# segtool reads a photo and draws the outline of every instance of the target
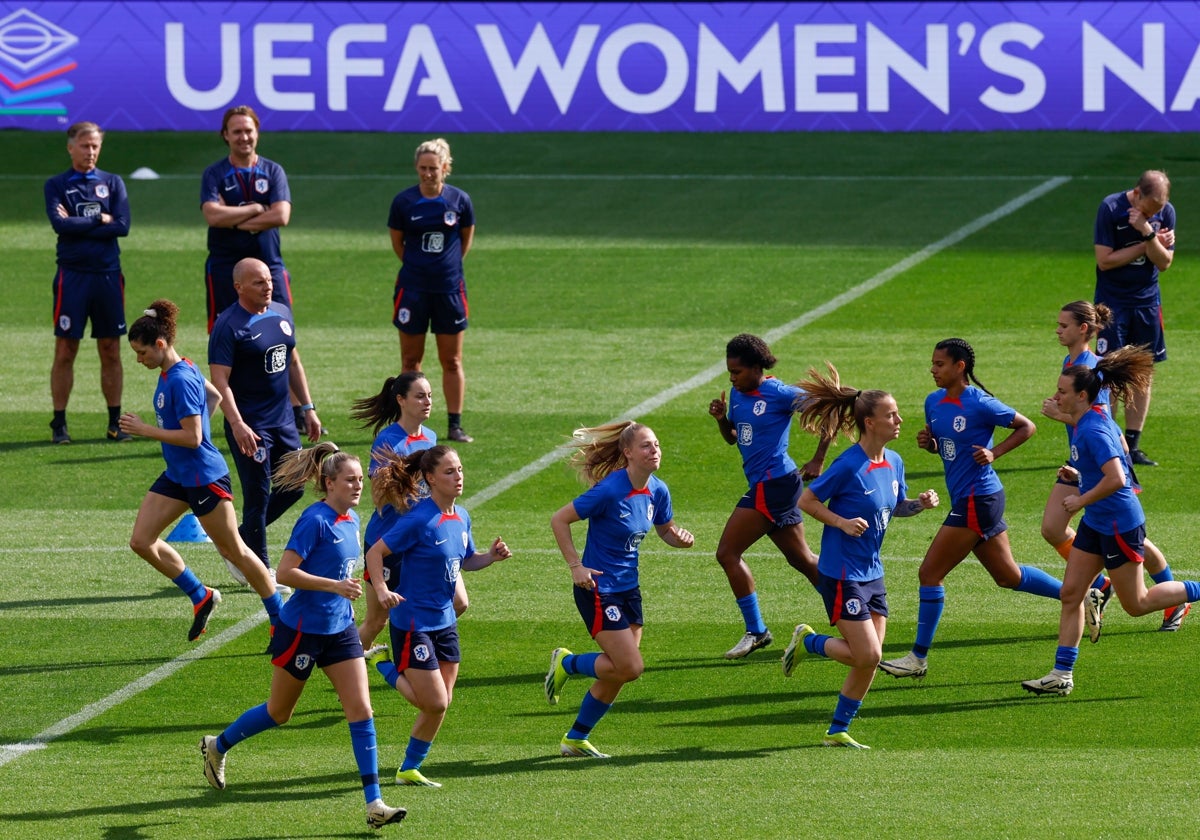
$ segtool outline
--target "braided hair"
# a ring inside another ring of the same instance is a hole
[[[975,355],[973,348],[966,340],[959,338],[947,338],[935,344],[935,351],[941,350],[949,355],[954,362],[964,362],[964,374],[968,382],[972,383],[990,396],[994,396],[980,381],[974,373]]]

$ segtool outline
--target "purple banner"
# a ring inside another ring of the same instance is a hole
[[[422,132],[593,131],[758,131],[831,130],[934,131],[1029,129],[1200,131],[1200,5],[1194,2],[1128,3],[576,3],[0,2],[0,127],[54,129],[83,118],[120,130],[213,130],[226,107],[247,103],[269,116],[269,129],[364,130]]]

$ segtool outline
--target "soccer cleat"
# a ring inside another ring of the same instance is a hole
[[[790,677],[797,661],[797,653],[804,653],[803,640],[810,635],[814,635],[816,631],[806,623],[795,626],[791,639],[782,656],[782,669],[785,677]]]
[[[218,590],[206,587],[206,594],[204,599],[198,604],[194,606],[194,619],[188,634],[188,641],[194,641],[201,635],[205,633],[209,619],[214,609],[221,601],[221,594]]]
[[[610,758],[610,755],[602,753],[593,746],[586,738],[582,739],[572,739],[564,736],[560,743],[560,755],[567,757],[585,757],[599,759],[605,759]]]
[[[1132,464],[1140,466],[1156,466],[1159,464],[1150,458],[1139,448],[1130,451],[1129,455]]]
[[[1190,611],[1191,604],[1187,603],[1177,607],[1170,608],[1164,612],[1164,618],[1159,630],[1165,632],[1173,632],[1179,630],[1184,618]]]
[[[727,659],[738,659],[746,656],[753,651],[770,645],[773,640],[771,633],[767,630],[760,634],[757,634],[747,631],[743,637],[729,650],[723,655]]]
[[[217,736],[203,736],[198,744],[204,763],[204,775],[209,784],[214,788],[220,790],[225,789],[225,755],[219,752],[217,748]]]
[[[897,678],[913,678],[919,680],[924,678],[927,673],[927,659],[915,656],[911,651],[899,659],[881,661],[878,666],[879,669]]]
[[[570,676],[563,667],[562,661],[566,656],[571,655],[571,651],[563,646],[555,649],[552,653],[549,669],[544,680],[544,686],[546,699],[549,705],[557,705],[563,688]]]
[[[384,644],[379,644],[371,647],[364,652],[364,658],[369,669],[377,669],[379,663],[385,661],[390,661],[390,657],[388,645]]]
[[[453,442],[464,443],[470,443],[475,439],[464,431],[462,427],[456,426],[448,429],[447,439]]]
[[[244,574],[236,565],[226,558],[224,562],[231,577],[239,584],[245,586],[249,586],[248,581]]]
[[[276,570],[273,568],[268,568],[268,574],[276,592],[282,596],[288,596],[293,592],[292,588],[284,584],[278,583],[276,579]]]
[[[1093,587],[1087,591],[1084,601],[1084,609],[1086,624],[1088,628],[1090,641],[1094,644],[1100,640],[1103,622],[1103,610],[1106,600],[1103,593],[1100,589]]]
[[[51,427],[53,444],[70,444],[72,441],[66,423],[57,427],[52,424]]]
[[[401,807],[390,807],[380,799],[376,799],[366,806],[366,821],[369,828],[378,829],[386,825],[399,822],[404,819],[407,813],[406,809]]]
[[[835,733],[826,732],[822,740],[822,746],[833,747],[840,747],[864,750],[869,750],[870,747],[855,740],[845,731]]]
[[[441,784],[430,780],[423,775],[416,767],[408,770],[401,769],[397,771],[395,781],[397,785],[416,786],[435,788],[441,788]]]
[[[1023,681],[1021,686],[1026,690],[1035,694],[1053,694],[1063,696],[1070,694],[1073,689],[1073,675],[1056,670],[1052,670],[1048,675],[1040,679]]]
[[[132,436],[126,432],[120,429],[119,424],[111,424],[107,426],[106,437],[110,441],[125,442],[132,440]]]

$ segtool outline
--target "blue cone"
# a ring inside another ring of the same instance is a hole
[[[167,542],[196,543],[212,542],[193,513],[188,512],[179,522],[166,538]]]

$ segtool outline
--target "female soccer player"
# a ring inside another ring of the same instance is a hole
[[[709,412],[716,420],[723,440],[739,448],[749,489],[739,500],[724,529],[715,554],[728,579],[745,622],[745,635],[724,655],[728,659],[741,658],[773,641],[760,611],[754,578],[742,555],[763,536],[768,534],[789,564],[817,585],[817,560],[805,540],[801,513],[797,506],[804,479],[818,476],[830,441],[822,439],[812,460],[801,471],[787,453],[791,418],[804,391],[765,374],[777,361],[761,337],[741,333],[726,344],[726,361],[731,387],[728,406],[724,394],[710,402]]]
[[[972,552],[999,586],[1057,600],[1061,583],[1037,567],[1019,565],[1013,560],[1003,517],[1005,500],[1003,487],[991,463],[1026,441],[1036,430],[1033,422],[995,398],[974,375],[975,353],[964,339],[952,338],[937,343],[932,356],[931,373],[938,388],[925,401],[926,425],[916,434],[919,447],[940,454],[953,506],[932,542],[919,569],[919,606],[916,639],[911,651],[900,659],[882,661],[878,667],[896,677],[924,678],[928,670],[926,661],[944,606],[944,577]],[[992,443],[995,428],[1010,428],[1014,431],[998,444]]]
[[[1127,463],[1118,428],[1108,417],[1091,409],[1102,387],[1109,387],[1114,398],[1123,400],[1147,386],[1153,373],[1153,354],[1143,348],[1125,347],[1108,351],[1093,369],[1081,364],[1066,368],[1057,380],[1056,397],[1059,408],[1074,421],[1070,463],[1059,471],[1064,480],[1078,474],[1078,490],[1062,500],[1066,513],[1084,512],[1068,558],[1062,590],[1059,635],[1053,670],[1041,679],[1023,681],[1022,686],[1032,693],[1066,695],[1074,689],[1073,668],[1077,658],[1084,625],[1084,597],[1097,574],[1106,569],[1121,606],[1133,616],[1200,600],[1200,581],[1164,581],[1146,589],[1141,571],[1145,518],[1125,467]]]
[[[399,193],[392,202],[388,222],[393,250],[402,262],[394,290],[393,323],[399,330],[402,370],[421,370],[427,332],[432,328],[442,371],[442,384],[449,425],[447,439],[456,442],[472,442],[461,423],[466,381],[462,365],[464,331],[468,328],[468,300],[462,264],[471,247],[476,226],[473,207],[469,194],[444,182],[451,172],[452,159],[448,143],[442,137],[419,144],[413,157],[420,183]]]
[[[1061,344],[1068,349],[1061,369],[1079,364],[1093,369],[1100,358],[1090,350],[1090,342],[1110,321],[1111,313],[1107,305],[1078,300],[1065,305],[1060,312],[1056,333]],[[1062,503],[1067,496],[1078,492],[1077,482],[1058,477],[1046,504],[1041,527],[1042,535],[1066,561],[1076,532],[1070,526],[1072,515],[1065,510]],[[1104,609],[1112,594],[1110,580],[1101,572],[1086,596],[1085,609],[1090,639],[1094,643],[1100,639]],[[1147,538],[1144,543],[1145,569],[1156,583],[1173,580],[1173,574],[1161,551]],[[1190,603],[1179,607],[1166,609],[1160,631],[1177,631],[1190,610]],[[1069,417],[1058,408],[1056,399],[1053,395],[1043,402],[1042,415],[1067,424],[1068,444],[1073,431]],[[1112,420],[1109,390],[1102,387],[1093,409],[1102,412]],[[1135,492],[1139,492],[1137,478],[1127,457],[1125,465]]]
[[[362,649],[354,622],[352,601],[360,597],[362,589],[353,572],[360,555],[358,515],[353,510],[360,500],[363,481],[361,465],[355,456],[339,451],[333,443],[327,442],[285,455],[275,476],[276,483],[301,491],[306,483],[313,480],[322,499],[307,508],[298,519],[277,569],[278,579],[295,589],[283,609],[270,648],[274,669],[268,701],[246,711],[218,736],[203,736],[199,743],[206,781],[219,791],[225,788],[225,754],[244,739],[289,722],[314,666],[323,670],[335,689],[349,725],[351,741],[366,802],[367,825],[375,829],[404,819],[406,809],[389,807],[382,801],[377,766],[377,742]]]
[[[590,743],[589,734],[612,705],[624,684],[637,679],[645,668],[639,649],[643,625],[642,602],[638,579],[639,546],[652,526],[664,543],[677,548],[691,548],[695,537],[674,523],[670,494],[666,484],[654,475],[661,463],[661,449],[652,429],[637,422],[627,421],[575,430],[577,450],[572,461],[590,488],[551,516],[551,529],[572,576],[575,602],[589,633],[601,648],[602,653],[574,654],[563,646],[554,650],[544,685],[547,703],[557,705],[565,682],[573,675],[584,675],[594,680],[582,703],[575,722],[560,742],[561,756],[609,758]],[[582,560],[575,547],[570,526],[581,519],[590,521]]]
[[[273,625],[283,604],[264,566],[240,538],[233,508],[229,468],[211,438],[210,417],[221,397],[191,361],[181,356],[174,346],[179,309],[172,301],[158,299],[130,326],[127,337],[140,365],[161,371],[154,396],[155,424],[143,422],[136,413],[125,413],[118,419],[121,431],[160,440],[166,468],[146,494],[138,512],[129,546],[191,598],[194,614],[188,638],[192,642],[205,632],[210,615],[221,599],[220,592],[201,583],[173,547],[160,538],[165,529],[190,508],[222,556],[241,572],[260,596]]]
[[[840,690],[831,723],[821,743],[826,746],[870,749],[849,736],[848,729],[870,687],[881,656],[888,612],[880,550],[891,517],[907,517],[938,505],[938,494],[931,489],[909,500],[901,456],[886,448],[900,433],[902,420],[893,396],[881,390],[858,390],[841,385],[836,369],[830,363],[828,377],[813,371],[802,386],[808,395],[801,411],[801,423],[827,440],[856,427],[859,442],[839,455],[827,471],[803,490],[799,503],[805,513],[823,523],[817,588],[824,600],[831,626],[836,627],[842,639],[818,633],[806,623],[797,626],[783,656],[783,673],[790,678],[796,663],[797,650],[833,659],[851,668]]]
[[[441,444],[403,458],[393,453],[382,453],[373,480],[376,498],[391,504],[401,515],[367,552],[366,561],[376,596],[389,611],[391,649],[395,661],[389,660],[387,646],[374,647],[367,656],[387,682],[418,710],[402,765],[396,775],[396,784],[441,787],[421,774],[420,767],[429,752],[451,702],[461,659],[457,622],[453,606],[456,580],[462,570],[475,571],[512,556],[502,538],[495,539],[487,552],[476,551],[469,513],[455,502],[463,492],[463,467],[455,450]],[[385,559],[391,554],[404,555],[396,580],[390,586],[383,572]],[[428,489],[428,496],[420,496],[422,479]]]
[[[423,425],[431,413],[432,389],[424,374],[419,371],[407,371],[395,377],[389,377],[378,394],[355,401],[352,406],[351,417],[363,421],[363,428],[372,427],[376,435],[373,443],[369,474],[373,476],[381,462],[377,453],[390,451],[402,456],[433,447],[437,442],[437,434]],[[367,598],[367,615],[358,628],[364,649],[369,649],[387,622],[388,611],[373,595]],[[365,533],[365,545],[372,546],[394,523],[400,514],[391,504],[382,501],[372,512]],[[459,576],[456,586],[454,606],[456,615],[462,616],[469,604],[463,578]],[[399,555],[392,554],[384,562],[384,579],[394,583],[399,572],[393,568],[400,560]],[[364,571],[364,580],[369,584],[369,572]],[[421,484],[421,492],[427,495],[427,489]]]

